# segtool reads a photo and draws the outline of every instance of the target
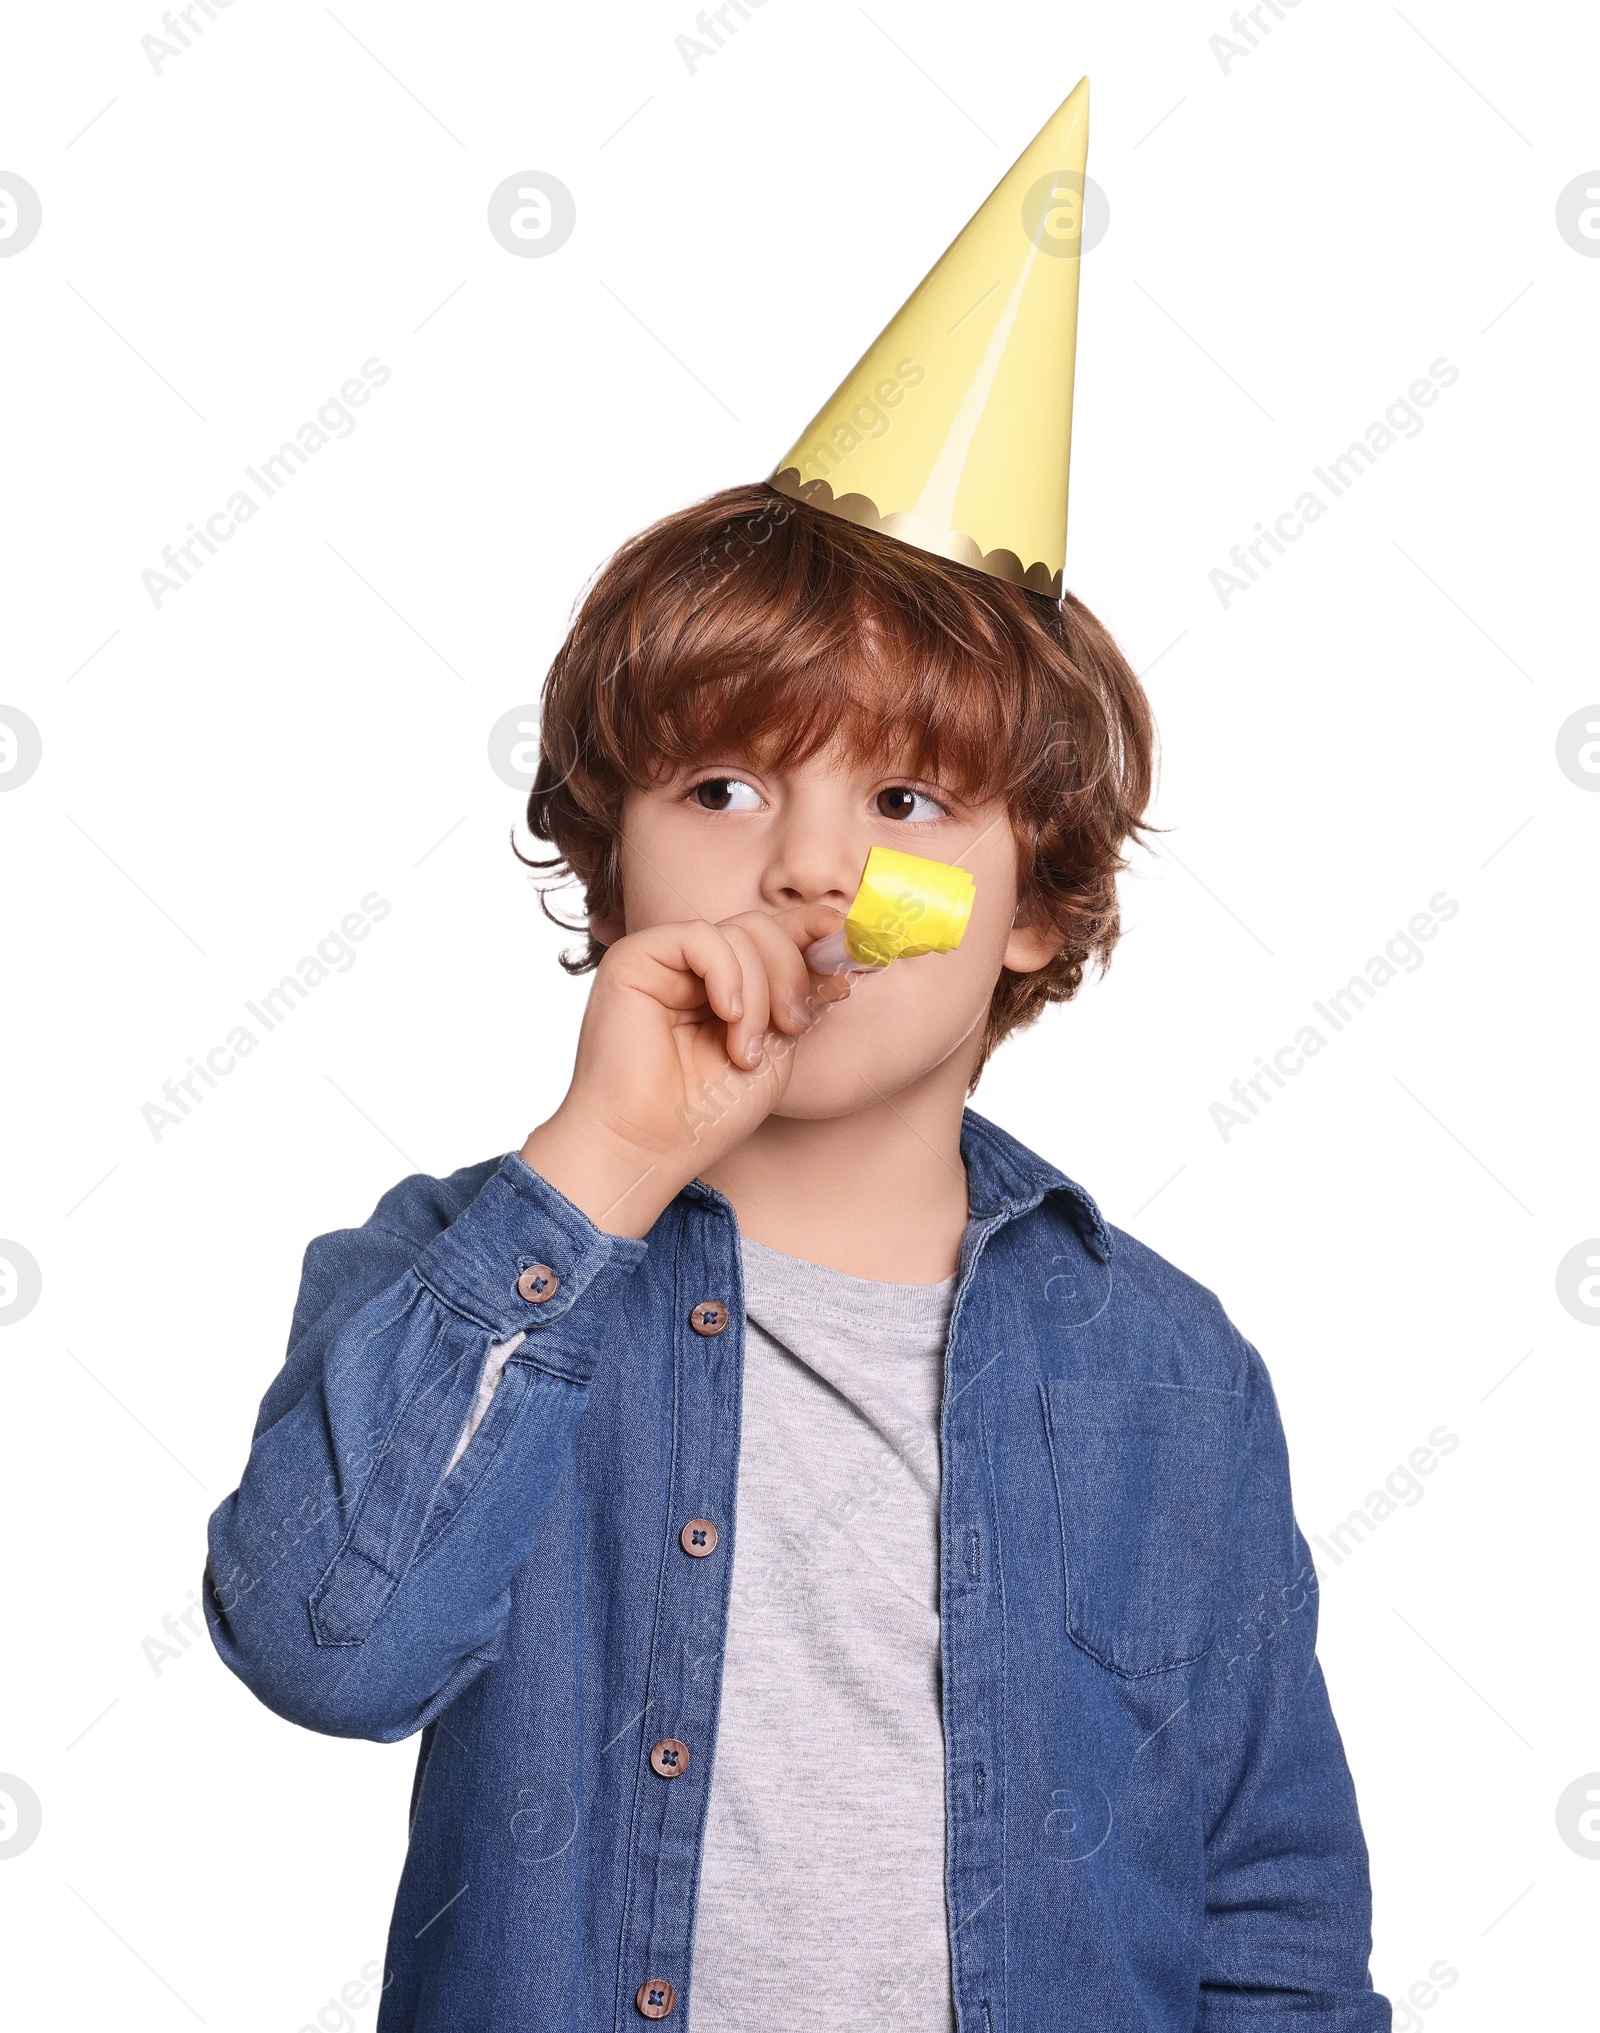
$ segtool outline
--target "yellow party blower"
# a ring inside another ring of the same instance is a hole
[[[861,881],[842,930],[812,943],[803,953],[808,969],[820,975],[877,971],[897,959],[955,950],[965,933],[975,892],[971,876],[961,868],[875,845],[869,852]]]

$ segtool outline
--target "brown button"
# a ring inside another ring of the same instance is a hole
[[[650,1763],[656,1773],[665,1778],[675,1778],[688,1768],[690,1757],[688,1746],[679,1739],[662,1739],[653,1746],[650,1753]]]
[[[728,1324],[729,1316],[727,1308],[719,1302],[709,1300],[698,1304],[691,1310],[690,1323],[695,1331],[703,1336],[714,1336],[720,1334]]]
[[[526,1301],[535,1305],[547,1302],[559,1288],[559,1278],[550,1266],[542,1264],[535,1264],[525,1269],[518,1278],[516,1288],[519,1295]]]
[[[687,1522],[680,1531],[680,1543],[684,1551],[695,1557],[704,1557],[715,1550],[719,1536],[717,1528],[711,1520],[697,1517]]]
[[[675,1987],[665,1979],[651,1979],[641,1985],[636,1994],[636,2006],[641,2015],[649,2019],[662,2019],[673,2011],[676,2000]]]

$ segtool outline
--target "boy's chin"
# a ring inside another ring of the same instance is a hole
[[[824,1121],[841,1119],[861,1112],[874,1104],[876,1097],[858,1080],[852,1082],[824,1078],[803,1082],[797,1073],[784,1097],[770,1110],[771,1116],[796,1121]]]
[[[866,1112],[934,1074],[951,1055],[951,1044],[930,1042],[925,1051],[872,1052],[864,1041],[851,1040],[849,1051],[838,1049],[845,1041],[803,1041],[786,1091],[770,1112],[780,1118],[804,1121],[836,1120]]]

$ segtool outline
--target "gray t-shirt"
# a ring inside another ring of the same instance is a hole
[[[747,1328],[731,1608],[696,1919],[690,2011],[697,2033],[759,2033],[800,2024],[858,2033],[954,2033],[945,1892],[945,1780],[939,1657],[939,1425],[945,1340],[956,1280],[916,1287],[858,1279],[743,1240]]]

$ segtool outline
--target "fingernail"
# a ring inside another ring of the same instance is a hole
[[[743,1007],[742,994],[736,991],[732,995],[730,1005],[732,1017],[736,1020],[743,1015]]]
[[[745,1048],[745,1059],[747,1064],[754,1066],[760,1061],[763,1053],[763,1044],[759,1038],[749,1040]]]

